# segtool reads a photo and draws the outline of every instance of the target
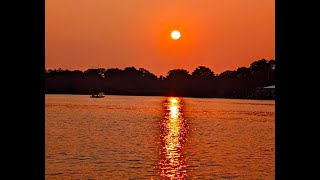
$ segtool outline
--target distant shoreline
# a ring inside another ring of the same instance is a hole
[[[109,96],[130,96],[143,97],[141,96],[148,97],[152,96],[161,97],[177,97],[194,98],[211,99],[231,99],[248,100],[275,100],[275,98],[242,98],[224,97],[210,97],[202,96],[204,97],[194,96],[183,96],[165,95],[141,95],[123,94],[106,94],[105,97],[106,99]],[[85,95],[89,97],[91,95],[89,94],[73,94],[59,93],[45,93],[45,95]]]
[[[45,94],[83,94],[83,95],[103,93],[107,95],[140,96],[175,96],[197,98],[217,98],[240,99],[257,99],[262,100],[267,99],[271,100],[275,99],[275,60],[268,60],[262,59],[251,63],[250,67],[241,67],[232,71],[228,70],[218,75],[213,72],[210,68],[203,66],[199,66],[191,73],[184,69],[173,69],[168,72],[167,76],[162,76],[158,77],[149,71],[143,68],[127,67],[123,69],[113,68],[107,69],[101,68],[82,71],[77,70],[73,71],[60,69],[50,69],[45,71]]]

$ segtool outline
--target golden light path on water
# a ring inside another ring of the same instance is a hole
[[[170,97],[165,100],[164,105],[165,114],[161,124],[161,149],[160,154],[162,158],[159,163],[160,167],[160,175],[165,178],[172,179],[183,179],[187,176],[187,171],[185,170],[186,166],[186,159],[183,155],[182,151],[184,144],[187,131],[187,124],[183,116],[182,107],[183,109],[183,102],[181,98]]]

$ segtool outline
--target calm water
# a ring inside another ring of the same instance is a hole
[[[182,179],[268,179],[275,179],[274,155],[275,129],[274,125],[275,111],[274,101],[188,98],[144,97],[122,96],[107,96],[103,98],[90,98],[84,95],[46,95],[46,130],[46,179]]]

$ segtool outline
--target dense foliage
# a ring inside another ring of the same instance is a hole
[[[162,76],[158,77],[144,68],[126,67],[124,70],[116,68],[106,69],[101,68],[95,69],[89,69],[83,72],[78,70],[73,71],[60,69],[50,69],[45,71],[45,93],[50,94],[90,94],[102,91],[106,94],[123,95],[168,95],[196,97],[216,97],[239,98],[250,98],[257,87],[269,86],[275,84],[275,60],[268,60],[262,59],[251,63],[250,67],[240,67],[236,70],[228,70],[218,75],[215,74],[210,68],[202,66],[198,67],[191,73],[183,69],[174,69],[169,71],[166,77]]]

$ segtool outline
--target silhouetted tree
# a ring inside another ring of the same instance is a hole
[[[234,71],[227,70],[227,71],[222,72],[219,76],[219,77],[227,79],[236,78],[237,77],[237,73]]]
[[[251,62],[250,68],[252,72],[254,78],[260,86],[261,85],[269,84],[271,74],[273,74],[272,71],[274,71],[275,67],[275,61],[273,60],[271,60],[271,62],[264,59],[263,59],[256,61],[252,63]]]
[[[274,83],[275,78],[275,68],[276,64],[275,60],[270,60],[269,63],[270,70],[269,73],[269,79],[267,79],[274,82],[272,83],[273,85],[275,82]]]
[[[126,67],[123,71],[124,75],[129,78],[136,78],[138,76],[142,75],[142,72],[137,70],[135,67]]]
[[[122,70],[117,68],[110,68],[112,69],[107,69],[104,74],[104,78],[113,78],[120,77],[122,74]]]
[[[152,73],[151,73],[147,70],[143,68],[139,68],[140,73],[141,72],[143,79],[153,80],[157,80],[158,79],[157,76]]]
[[[166,78],[169,79],[185,79],[190,77],[190,75],[188,71],[184,69],[175,69],[168,71],[167,76]]]
[[[214,73],[211,69],[204,66],[199,66],[199,67],[195,69],[192,73],[192,77],[200,79],[212,79],[214,77]]]
[[[251,76],[251,72],[250,68],[245,67],[241,67],[237,69],[236,73],[238,78],[247,78]]]
[[[248,95],[256,90],[256,87],[274,85],[275,81],[275,60],[269,60],[261,59],[250,64],[250,67],[240,67],[233,71],[229,70],[222,72],[219,76],[215,76],[214,72],[209,68],[202,66],[197,67],[190,76],[188,71],[184,69],[174,69],[167,72],[167,77],[160,76],[159,78],[154,74],[143,68],[127,67],[123,69],[113,68],[107,69],[101,68],[93,69],[89,69],[85,71],[76,70],[72,71],[67,69],[51,69],[45,70],[45,93],[84,94],[95,93],[99,91],[104,91],[108,94],[131,95],[174,95],[200,97],[217,97],[244,98],[253,97]]]
[[[254,72],[258,72],[267,71],[271,69],[270,63],[266,60],[265,59],[261,59],[261,60],[256,61],[252,63],[251,62],[250,69]]]
[[[86,75],[86,76],[91,77],[95,77],[102,78],[104,77],[105,69],[101,68],[97,68],[99,69],[89,69],[84,72]]]
[[[275,70],[275,64],[276,66],[275,60],[271,60],[270,59],[269,64],[270,69]]]
[[[183,96],[188,93],[188,83],[190,79],[190,75],[188,71],[184,69],[175,69],[168,71],[167,76],[165,79],[166,83],[165,85],[166,93],[171,95],[174,96],[178,95],[179,96]]]
[[[161,75],[160,74],[159,80],[161,80],[161,81],[165,79],[165,77]]]

